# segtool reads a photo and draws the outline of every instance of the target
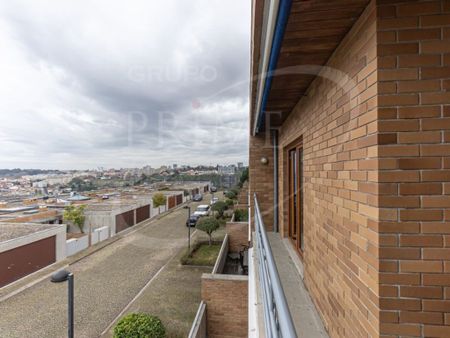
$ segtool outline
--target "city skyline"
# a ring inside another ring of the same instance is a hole
[[[132,167],[108,167],[98,166],[94,167],[77,169],[73,168],[55,168],[23,167],[0,167],[0,170],[31,170],[54,171],[62,171],[60,172],[69,171],[80,171],[111,170],[115,170],[138,169],[142,169],[146,167],[150,167],[154,169],[158,169],[162,167],[167,167],[175,169],[173,166],[174,163],[164,163],[161,165],[153,165],[147,163],[142,166]],[[181,169],[185,167],[195,168],[199,167],[233,166],[232,165],[236,166],[240,163],[242,163],[244,167],[248,167],[248,162],[244,160],[244,161],[231,162],[211,163],[176,163],[177,169]]]

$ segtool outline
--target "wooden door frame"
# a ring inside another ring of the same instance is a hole
[[[296,237],[294,240],[291,236],[292,231],[291,200],[291,176],[292,172],[291,165],[290,152],[295,149],[296,155],[296,166],[299,170],[300,158],[299,153],[299,149],[303,149],[303,140],[301,136],[294,141],[290,143],[284,148],[284,152],[286,160],[286,169],[285,173],[287,178],[286,183],[286,200],[285,205],[287,208],[287,216],[288,232],[287,230],[288,237],[291,243],[294,247],[296,251],[302,259],[304,253],[301,248],[302,240],[304,240],[304,236],[299,235],[303,232],[304,235],[304,229],[300,228],[304,228],[304,224],[301,224],[300,220],[302,216],[300,211],[301,207],[300,204],[302,191],[297,194],[297,210],[296,219],[297,221],[295,226],[297,227],[296,232]],[[298,171],[297,175],[303,179],[303,175]],[[297,176],[297,190],[299,186],[299,181]],[[304,241],[302,246],[304,247]]]

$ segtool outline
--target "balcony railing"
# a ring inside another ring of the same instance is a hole
[[[259,272],[261,291],[263,301],[265,329],[266,337],[271,338],[281,337],[286,338],[296,338],[297,336],[282,286],[280,280],[276,265],[267,236],[264,223],[262,219],[256,195],[254,193],[254,211],[255,233],[257,244],[257,255],[259,263]]]

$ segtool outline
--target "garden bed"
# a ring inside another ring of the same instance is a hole
[[[200,242],[195,245],[189,254],[187,253],[181,257],[181,264],[184,265],[207,266],[214,266],[221,248],[221,242],[214,242],[210,245],[206,242]]]

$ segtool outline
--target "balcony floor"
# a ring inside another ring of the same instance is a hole
[[[327,338],[329,337],[326,331],[314,305],[304,284],[297,268],[290,254],[296,254],[287,249],[286,245],[280,237],[278,233],[267,232],[267,234],[271,245],[273,254],[276,262],[281,281],[288,303],[289,308],[294,322],[298,337],[311,338]]]

